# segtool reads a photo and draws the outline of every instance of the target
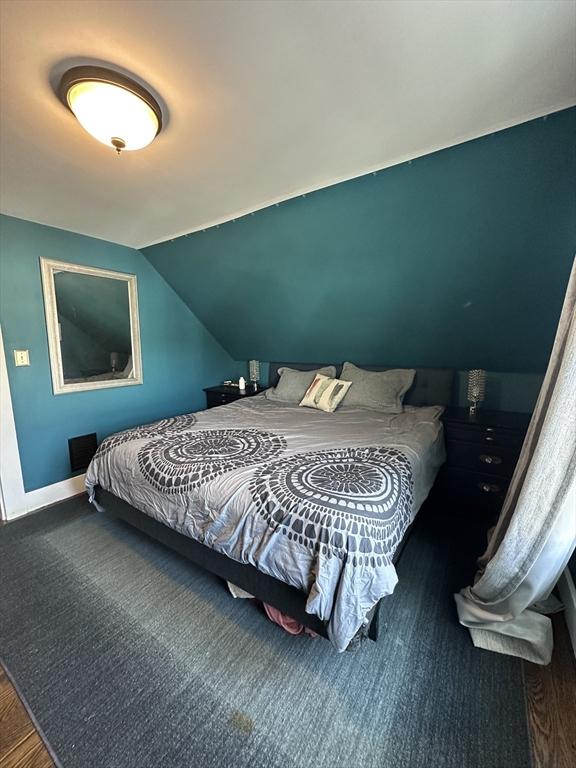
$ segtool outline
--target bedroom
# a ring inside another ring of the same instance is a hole
[[[576,226],[576,2],[525,2],[209,1],[1,1],[0,366],[0,765],[129,768],[201,766],[306,766],[562,768],[576,762],[576,631],[574,465],[574,326]]]

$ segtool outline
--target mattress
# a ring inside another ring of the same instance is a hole
[[[306,610],[327,623],[327,635],[339,651],[345,650],[378,600],[392,592],[398,580],[391,558],[431,487],[445,456],[439,407],[407,407],[402,414],[389,415],[362,408],[342,407],[332,414],[292,405],[273,402],[261,395],[206,411],[175,417],[112,435],[103,441],[87,471],[86,484],[92,501],[98,485],[147,515],[237,561],[248,564],[307,593]]]

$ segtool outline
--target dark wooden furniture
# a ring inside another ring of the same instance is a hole
[[[500,510],[520,453],[530,418],[530,414],[479,410],[475,416],[470,416],[466,408],[447,408],[442,417],[445,433],[447,460],[439,475],[436,486],[444,498],[455,505],[478,510],[493,518]]]
[[[238,387],[226,385],[221,385],[209,387],[204,389],[206,396],[206,408],[211,408],[226,404],[258,394],[265,390],[260,387],[255,391],[250,383],[247,383],[245,391],[241,392]]]

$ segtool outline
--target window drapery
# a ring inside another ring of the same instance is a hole
[[[480,647],[525,658],[541,664],[549,663],[553,647],[551,620],[545,615],[557,607],[550,594],[575,548],[576,536],[576,263],[575,259],[548,368],[515,471],[497,524],[490,538],[486,551],[479,561],[479,569],[474,583],[455,595],[460,622],[469,628],[474,644]]]

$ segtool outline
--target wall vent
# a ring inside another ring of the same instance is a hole
[[[68,439],[71,471],[76,472],[87,468],[97,449],[97,437],[96,433],[93,433]]]

